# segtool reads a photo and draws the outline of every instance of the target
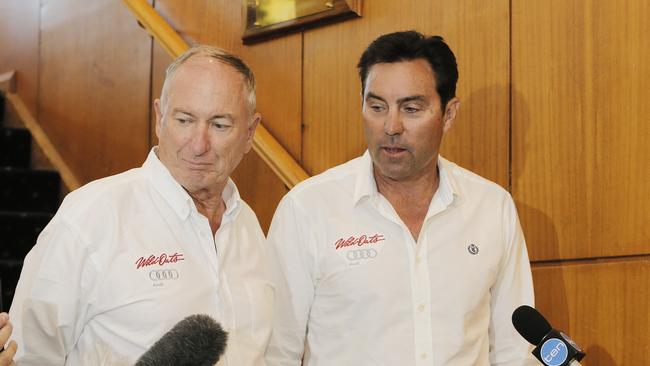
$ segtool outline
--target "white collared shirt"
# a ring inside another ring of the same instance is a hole
[[[509,194],[500,187],[440,157],[438,161],[440,184],[432,199],[417,242],[389,203],[377,190],[370,157],[367,152],[362,156],[297,185],[281,202],[274,216],[268,237],[276,275],[276,316],[273,334],[267,350],[267,364],[271,366],[300,365],[303,358],[306,366],[339,365],[369,366],[422,365],[520,365],[534,361],[529,354],[531,348],[511,324],[511,314],[520,305],[533,303],[533,287],[526,247],[514,204]]]
[[[19,365],[111,365],[132,363],[176,323],[191,314],[203,313],[214,317],[229,334],[227,350],[218,365],[264,365],[263,354],[271,332],[274,288],[269,280],[263,235],[253,211],[240,198],[236,187],[230,179],[222,195],[226,206],[221,225],[214,237],[207,219],[198,212],[191,198],[158,159],[152,149],[143,167],[93,182],[69,194],[26,258],[10,313],[15,327],[13,337],[20,345],[16,359]]]

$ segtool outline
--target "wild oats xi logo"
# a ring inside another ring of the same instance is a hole
[[[353,246],[361,247],[366,245],[375,244],[385,240],[384,235],[378,233],[376,234],[370,235],[350,236],[346,239],[347,238],[340,238],[334,243],[336,251],[337,250]]]

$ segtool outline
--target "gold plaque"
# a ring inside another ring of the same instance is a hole
[[[246,19],[246,28],[242,37],[244,44],[250,44],[292,32],[300,31],[320,25],[360,16],[361,0],[243,0]]]

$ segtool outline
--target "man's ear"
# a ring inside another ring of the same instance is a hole
[[[248,153],[252,147],[254,137],[257,126],[258,126],[262,119],[262,115],[258,112],[256,112],[252,117],[250,123],[248,124],[247,131],[246,142],[245,153]]]
[[[162,120],[161,103],[160,99],[155,99],[153,103],[156,119],[155,130],[157,138],[160,139],[160,137],[162,126]]]
[[[460,102],[458,98],[454,97],[446,105],[443,117],[443,132],[446,133],[453,125],[458,111],[460,106]]]

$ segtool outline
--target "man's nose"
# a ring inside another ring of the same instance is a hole
[[[397,111],[391,111],[387,116],[384,124],[384,128],[385,134],[390,136],[402,134],[404,130],[404,126],[401,117]]]
[[[192,152],[195,156],[199,156],[204,154],[210,149],[210,145],[209,136],[208,126],[197,122],[192,138],[191,143],[191,148]]]

